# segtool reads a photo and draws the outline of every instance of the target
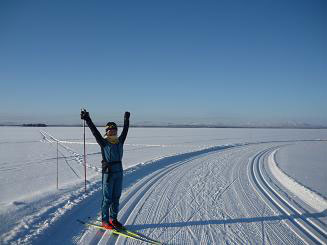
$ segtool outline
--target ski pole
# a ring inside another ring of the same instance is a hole
[[[85,120],[83,120],[83,135],[84,141],[83,139],[84,143],[84,168],[85,184],[85,193],[86,191],[86,150],[85,135]],[[84,111],[86,110],[84,109],[83,109]]]

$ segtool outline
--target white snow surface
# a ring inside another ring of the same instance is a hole
[[[268,158],[268,162],[270,170],[274,175],[276,179],[278,179],[285,187],[318,212],[321,212],[327,209],[327,200],[322,196],[321,196],[304,186],[281,170],[275,160],[275,155],[277,150],[276,150],[270,154]],[[325,179],[321,179],[321,181],[325,182]]]
[[[279,167],[289,176],[308,188],[314,191],[327,198],[327,170],[326,172],[327,164],[327,142],[297,142],[296,144],[292,144],[285,146],[278,150],[276,154],[276,161]]]
[[[308,210],[288,198],[284,189],[277,186],[265,168],[268,162],[268,157],[274,150],[299,143],[308,144],[315,142],[327,142],[327,130],[263,129],[242,129],[130,128],[124,149],[124,183],[119,218],[127,227],[169,244],[183,244],[270,243],[311,244],[327,242],[326,225],[327,211],[321,209],[316,211]],[[100,149],[90,131],[86,130],[87,168],[87,193],[84,192],[83,141],[83,129],[79,127],[52,127],[42,128],[0,127],[0,244],[141,244],[133,240],[112,236],[108,233],[80,225],[75,219],[89,220],[95,222],[101,218],[99,214],[101,199]],[[56,189],[57,144],[59,156],[59,190]]]

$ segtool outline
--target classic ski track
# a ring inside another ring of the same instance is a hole
[[[246,207],[250,207],[255,210],[255,213],[259,215],[263,216],[262,211],[261,213],[259,209],[257,206],[258,204],[253,202],[253,199],[250,198],[248,192],[244,186],[245,182],[238,178],[238,181],[244,202],[241,202],[243,209],[246,213],[249,217],[250,216],[250,212],[249,211]],[[279,244],[285,243],[285,241],[289,241],[287,243],[291,245],[292,241],[289,237],[285,235],[285,233],[276,228],[276,225],[272,224],[268,224],[264,225],[263,223],[262,231],[264,228],[268,229],[273,233],[269,235],[274,235],[274,239],[280,240]],[[244,176],[240,173],[245,171],[242,167],[246,167],[247,169],[247,161],[245,164],[235,165],[235,170],[237,170],[238,176],[238,177],[242,176]],[[255,224],[254,228],[260,232],[260,227],[256,226]],[[239,190],[238,190],[239,191],[234,191],[240,196],[241,194]],[[265,238],[263,235],[263,242]],[[247,204],[249,205],[245,205],[245,201]],[[277,214],[274,211],[273,214]],[[265,205],[264,208],[266,207]]]
[[[300,218],[303,213],[293,204],[284,196],[276,189],[272,186],[266,178],[263,173],[263,162],[266,156],[279,147],[274,147],[274,148],[266,150],[262,152],[255,156],[250,164],[251,168],[251,176],[254,180],[254,182],[257,186],[257,189],[261,191],[264,196],[278,209],[282,211],[286,215],[298,215]],[[300,238],[307,243],[314,242],[312,243],[326,244],[327,240],[326,231],[318,224],[311,218],[301,219],[296,218],[294,221],[290,222],[296,229],[290,227]],[[300,232],[296,231],[300,229]]]
[[[241,200],[237,203],[241,206],[242,213],[240,215],[248,217],[252,217],[256,215],[259,216],[263,216],[263,213],[258,211],[256,207],[248,197],[249,193],[248,189],[244,188],[244,184],[248,181],[240,178],[244,176],[244,170],[241,168],[244,168],[244,159],[240,159],[239,164],[235,164],[232,168],[232,173],[231,177],[237,180],[236,184],[233,187],[233,193],[235,197],[236,195],[236,200]],[[251,239],[248,234],[249,232],[254,231],[254,235],[257,236],[257,234],[263,233],[263,227],[259,227],[258,223],[250,223],[247,225],[247,229],[245,232],[241,224],[237,224],[239,231],[237,232],[241,232],[243,237]],[[274,229],[270,228],[270,225],[265,227],[275,233]],[[231,220],[233,215],[231,216],[227,214],[227,211],[225,211],[228,216]],[[242,243],[246,243],[243,238]],[[264,241],[264,238],[261,239]]]
[[[172,212],[182,199],[185,203],[185,199],[184,201],[182,197],[181,199],[176,202],[174,206],[170,209],[171,211],[165,214],[159,222],[160,223],[168,216],[170,212]],[[180,180],[180,178],[178,175],[184,176],[184,172],[181,171],[177,171],[177,167],[175,170],[174,168],[174,172],[178,172],[173,175],[172,176],[173,180]],[[203,209],[201,205],[198,205],[198,207],[195,211],[193,215],[191,215],[187,221],[185,222],[187,222],[193,219],[195,215],[198,212],[202,209]],[[197,241],[196,237],[193,232],[188,226],[187,228],[195,241]],[[174,236],[169,239],[170,241],[174,239],[174,237],[183,229],[181,228],[176,232]],[[159,209],[160,211],[162,203],[164,202],[159,201],[158,203],[157,210]],[[199,185],[199,183],[196,183],[192,186],[191,186],[190,190],[194,191],[194,187]],[[212,242],[215,242],[213,234],[211,233],[210,237],[212,238]],[[161,180],[161,182],[164,181],[164,178],[169,177],[169,175],[165,175]],[[191,169],[195,167],[189,164],[188,169]],[[171,183],[170,180],[165,180],[166,184],[167,183]],[[164,191],[167,192],[168,188],[161,188],[166,190]],[[170,184],[170,187],[175,186],[172,184]],[[181,213],[179,211],[179,215],[182,217]],[[204,209],[207,214],[208,210]],[[187,161],[188,163],[193,162],[191,161]],[[205,154],[209,156],[210,153]],[[183,165],[187,162],[185,162],[181,164]],[[181,167],[185,168],[185,165]],[[205,176],[201,178],[205,178],[207,176]],[[152,190],[150,194],[149,195],[154,191]],[[194,164],[199,164],[195,162]],[[201,199],[205,200],[203,197]],[[160,233],[158,236],[162,235]],[[203,185],[200,184],[200,186],[203,186]],[[160,183],[157,184],[160,185]],[[216,153],[218,152],[213,152]],[[171,171],[170,174],[172,173]],[[152,231],[150,234],[151,235]]]
[[[217,146],[211,147],[207,149],[200,150],[196,152],[185,153],[181,154],[186,159],[177,161],[173,164],[155,171],[146,177],[145,177],[139,181],[133,186],[131,188],[128,192],[124,193],[121,199],[122,200],[120,204],[121,209],[120,213],[126,213],[125,209],[129,208],[130,214],[132,209],[127,206],[133,206],[131,205],[126,205],[128,201],[130,203],[132,199],[134,200],[138,198],[137,202],[143,195],[145,191],[141,192],[140,190],[146,189],[147,186],[151,184],[152,186],[157,180],[157,178],[160,179],[160,175],[164,175],[180,165],[182,165],[186,162],[190,161],[195,158],[197,158],[202,155],[213,152],[229,150],[235,148],[242,147],[242,144],[232,144],[234,145]],[[104,234],[98,234],[98,236],[93,236],[88,244],[104,244],[108,240],[113,243],[115,239],[109,237]],[[79,239],[83,240],[86,233]],[[152,179],[157,176],[155,180]],[[125,219],[120,219],[123,221]],[[174,158],[175,156],[171,156]],[[114,239],[110,240],[109,239]]]
[[[234,177],[230,179],[229,183],[230,183],[227,187],[222,190],[224,191],[221,191],[221,194],[223,194],[235,181],[236,180],[240,178],[234,178]],[[242,240],[242,236],[235,236],[237,237],[233,237],[235,238],[233,239],[238,238],[238,242],[236,243],[246,243],[246,242],[243,238]],[[233,169],[234,171],[235,167],[242,165],[240,164],[236,164],[235,162]],[[248,214],[247,210],[245,208],[243,203],[241,202],[240,202],[243,206],[244,212],[245,210],[247,214]],[[228,214],[224,214],[226,215],[230,218],[231,218]],[[207,214],[209,212],[205,209],[203,209],[206,211]],[[211,215],[212,217],[212,214],[210,214],[209,213],[209,218],[210,216]],[[226,229],[226,227],[224,224],[224,229]],[[218,205],[219,205],[216,201],[215,203]],[[228,236],[228,232],[226,235]],[[210,197],[210,196],[211,195],[207,196]],[[213,241],[215,241],[214,239]],[[233,174],[233,171],[232,172]]]
[[[167,213],[165,215],[159,222],[160,223],[172,212],[175,210],[179,211],[177,210],[179,209],[175,209],[179,204],[182,200],[184,202],[182,203],[190,204],[185,199],[181,198],[171,207],[171,210]],[[182,172],[178,172],[173,176],[173,180],[179,180],[182,178],[184,178],[184,173]],[[195,215],[202,207],[200,206],[198,206],[193,215],[189,217],[189,218],[186,222],[190,221]],[[189,189],[194,191],[194,187],[199,185],[200,184],[196,182],[196,183],[192,185],[192,183],[188,183],[190,187]],[[176,235],[183,229],[181,227],[169,241],[173,240]],[[194,166],[190,165],[189,168],[194,169]],[[174,184],[170,184],[170,186],[171,188],[175,186]],[[186,229],[190,230],[189,226],[188,228],[187,226]],[[186,194],[188,194],[188,190],[186,190]],[[193,194],[193,200],[191,201],[195,200],[194,196]],[[190,234],[194,234],[192,230]],[[191,205],[191,209],[195,210],[194,209]],[[158,235],[160,236],[162,232]],[[179,214],[181,217],[180,211]],[[152,233],[151,231],[150,235]],[[212,154],[214,154],[213,152]],[[167,182],[169,182],[168,180]],[[202,188],[204,188],[203,186]],[[180,176],[182,177],[179,177]]]
[[[260,152],[253,157],[251,161],[249,161],[248,166],[248,172],[247,170],[248,177],[252,186],[256,192],[267,205],[276,215],[279,214],[285,214],[285,213],[280,211],[277,206],[277,210],[273,207],[276,207],[275,205],[270,205],[272,204],[268,202],[271,201],[273,200],[267,199],[267,200],[262,197],[262,196],[264,193],[265,192],[260,192],[260,190],[258,190],[259,185],[256,186],[255,180],[257,180],[255,177],[254,172],[252,172],[253,168],[252,165],[256,160],[257,158],[261,156],[265,153],[269,151],[269,148],[267,151],[267,149],[261,152]],[[286,221],[284,221],[284,222],[295,235],[297,235],[302,242],[307,244],[307,242],[300,236],[298,234],[294,228]],[[271,149],[275,149],[277,147],[275,147]],[[285,235],[284,238],[287,238]]]
[[[241,179],[241,170],[242,166],[250,170],[250,164],[254,165],[256,159],[261,157],[285,142],[268,142],[240,145],[236,145],[229,148],[215,149],[205,152],[201,152],[197,155],[186,158],[161,169],[159,169],[139,181],[123,196],[121,204],[122,222],[133,224],[137,217],[142,219],[140,224],[149,224],[154,223],[161,224],[170,214],[175,213],[186,223],[193,220],[199,212],[207,219],[212,218],[212,214],[196,200],[195,196],[200,197],[202,201],[206,201],[209,197],[216,205],[222,205],[218,202],[225,191],[220,189],[214,193],[205,193],[203,190],[206,183],[205,177],[210,176],[214,178],[218,183],[223,181],[223,179],[218,178],[210,167],[206,176],[201,176],[200,181],[193,182],[184,181],[190,188],[185,190],[185,187],[182,188],[186,195],[190,194],[193,197],[193,201],[187,201],[181,198],[170,205],[171,196],[174,197],[175,187],[180,185],[187,170],[197,168],[208,166],[210,162],[204,165],[204,161],[208,161],[208,156],[237,150],[241,151],[248,148],[254,147],[255,154],[252,153],[252,162],[248,161],[244,161],[244,156],[249,154],[246,152],[238,158],[243,158],[243,160],[231,165],[232,171],[227,182],[227,189],[236,181],[241,188],[242,196],[238,193],[239,202],[242,206],[243,213],[245,212],[248,218],[254,212],[260,216],[269,211],[275,214],[281,212],[276,212],[276,203],[269,203],[275,200],[269,200],[269,202],[262,197],[263,194],[257,185],[254,184],[254,179],[258,181],[256,174],[252,171],[247,178],[249,183],[255,191],[258,199],[269,207],[260,212],[251,199],[247,196],[249,188],[244,187],[244,183]],[[290,234],[282,232],[286,229],[293,231],[303,242],[302,237],[283,220],[278,224],[271,224],[271,222],[263,221],[260,227],[254,222],[249,224],[258,234],[262,234],[262,242],[275,243],[276,239],[282,243],[294,243]],[[162,241],[178,243],[175,238],[181,231],[186,229],[192,237],[193,243],[199,242],[204,243],[210,242],[215,243],[214,239],[215,235],[213,229],[208,230],[202,229],[198,237],[189,226],[180,227],[176,226],[177,231],[167,239]],[[224,224],[225,235],[228,240],[233,243],[244,243],[249,242],[243,237],[250,237],[241,229],[238,230],[234,227],[243,225],[237,222],[232,229]],[[90,244],[135,243],[129,240],[103,235],[100,240],[92,242]],[[161,239],[166,234],[164,229],[152,229],[143,233],[155,239]],[[188,210],[193,213],[187,220],[183,220],[183,215],[177,207],[181,201],[192,208]],[[150,200],[156,201],[156,205],[150,206],[148,215],[138,217],[139,211],[147,206]],[[163,189],[159,199],[152,197],[158,189]],[[225,209],[220,215],[233,219],[233,215],[229,215]],[[190,203],[195,200],[197,207],[195,210]],[[201,162],[201,167],[195,159],[204,158]],[[155,218],[152,213],[158,214],[159,218]],[[204,194],[206,196],[196,195],[197,192]],[[164,212],[165,205],[169,210],[168,212]],[[231,188],[237,193],[235,185]],[[269,230],[269,234],[265,234],[264,230]],[[263,147],[263,150],[258,151],[258,147]],[[246,206],[243,201],[251,205]],[[207,226],[212,227],[209,221]],[[284,223],[288,226],[279,226]],[[202,185],[202,190],[197,187]]]
[[[170,188],[173,188],[179,182],[181,182],[185,172],[196,167],[199,169],[205,167],[203,162],[200,167],[198,162],[193,160],[203,157],[207,160],[208,155],[217,154],[217,152],[213,152],[211,153],[206,153],[204,156],[200,155],[190,160],[181,162],[179,166],[172,168],[167,172],[161,176],[158,177],[157,183],[151,185],[144,195],[139,201],[133,210],[132,214],[128,217],[131,219],[138,214],[138,212],[145,204],[157,187],[161,187],[164,191],[157,203],[158,204],[155,210],[162,210],[162,206],[166,203],[162,201],[166,194],[166,193],[170,193]],[[195,198],[196,192],[201,194],[196,196],[199,197],[203,200],[211,199],[217,204],[216,200],[211,195],[201,196],[204,192],[206,181],[203,180],[211,173],[205,173],[207,174],[202,176],[194,183],[190,182],[189,184],[190,188],[187,190],[183,187],[181,191],[185,191],[185,195],[190,194],[197,204],[197,209],[193,208],[190,202],[181,198],[171,207],[169,212],[164,215],[158,223],[160,224],[171,212],[175,211],[185,223],[194,220],[195,216],[199,213],[207,219],[210,220],[210,214],[206,208],[201,205]],[[179,243],[174,238],[185,228],[191,236],[193,243],[200,241],[206,243],[204,239],[210,237],[211,239],[210,243],[215,243],[213,231],[202,231],[199,238],[188,225],[185,227],[180,227],[167,242],[174,242],[173,244]],[[265,228],[273,232],[275,240],[277,237],[279,241],[283,242],[287,241],[292,242],[292,240],[287,239],[287,236],[283,235],[282,231],[279,231],[275,225],[266,225]],[[191,207],[192,213],[187,220],[183,220],[183,216],[177,206],[183,199],[183,204]],[[246,242],[242,237],[242,235],[237,235],[232,238],[227,232],[227,236],[233,241],[237,243],[240,242]],[[126,243],[135,243],[132,241],[127,241],[124,238],[116,240],[120,245],[124,239]],[[253,225],[259,235],[264,227],[261,228],[256,225]],[[163,232],[152,238],[159,239]],[[235,163],[233,169],[242,164]],[[269,241],[272,239],[268,236],[263,238]],[[170,183],[166,189],[167,184],[161,185],[162,182]],[[149,215],[147,215],[145,221],[148,221]],[[248,214],[246,207],[242,207]],[[252,208],[256,207],[252,203]],[[148,236],[149,236],[155,231],[152,231]],[[236,149],[228,149],[232,151]],[[179,170],[183,167],[183,171]],[[239,176],[241,174],[237,171]]]
[[[211,152],[199,153],[199,155],[193,156],[185,160],[176,162],[175,164],[166,168],[158,170],[147,177],[143,180],[138,183],[136,187],[129,192],[133,192],[129,196],[125,198],[123,196],[121,204],[121,209],[120,213],[126,213],[121,218],[122,222],[126,223],[126,222],[132,214],[134,210],[139,209],[138,206],[141,203],[147,203],[141,200],[145,200],[145,196],[149,196],[155,189],[156,186],[159,186],[164,179],[166,175],[168,175],[174,171],[178,168],[181,167],[185,168],[185,163],[191,162],[196,159],[201,157],[201,156],[219,152],[220,151],[226,151],[234,149],[242,146],[234,146],[220,149],[216,149]],[[103,235],[99,241],[94,241],[90,244],[112,244],[116,238],[111,237]],[[136,206],[132,209],[129,207],[134,206],[130,203],[134,203]],[[159,201],[159,206],[166,203]],[[174,205],[176,206],[179,202],[183,200],[182,198]],[[117,242],[121,243],[120,239],[119,237]],[[130,214],[127,218],[125,215],[129,213]],[[142,190],[149,188],[147,191],[142,191]],[[128,203],[125,202],[126,199],[129,199]],[[151,182],[148,182],[148,179],[152,179]],[[161,210],[161,208],[157,207],[157,210]],[[169,214],[168,212],[163,219]],[[192,168],[192,166],[188,166],[188,168]],[[182,173],[180,170],[176,172]],[[173,179],[177,176],[173,175]],[[127,212],[126,209],[130,209]],[[163,222],[161,220],[159,223]],[[152,178],[157,177],[154,179]],[[169,183],[169,181],[166,182]],[[137,201],[134,200],[137,199]]]
[[[138,213],[133,210],[138,210],[140,209],[139,205],[142,204],[144,205],[147,202],[140,200],[146,200],[161,182],[165,180],[164,178],[174,171],[175,171],[179,168],[185,168],[185,163],[191,162],[195,159],[199,158],[203,155],[211,154],[211,152],[208,153],[201,153],[186,160],[180,161],[169,167],[157,171],[146,178],[140,183],[131,191],[132,193],[122,201],[121,207],[121,213],[126,213],[124,214],[130,213],[129,217],[122,217],[122,221],[128,220],[133,213]],[[102,244],[106,243],[111,244],[117,239],[112,237],[106,236],[102,236],[102,237],[98,244]],[[130,207],[127,213],[126,210],[129,206],[134,206],[130,203],[135,203],[134,198],[139,200],[131,211]],[[229,148],[225,149],[218,149],[213,152],[221,151],[232,150]],[[166,203],[162,201],[158,201],[160,206]],[[120,244],[122,238],[118,238],[116,242]],[[183,199],[181,198],[174,206],[172,209]],[[156,210],[162,210],[159,205]],[[159,223],[166,217],[169,213],[166,214]],[[142,192],[143,189],[147,189],[149,187],[146,192]],[[127,199],[130,200],[126,203],[123,201]],[[177,171],[177,173],[182,173],[182,171]],[[173,175],[173,178],[176,178],[176,175]],[[151,179],[150,183],[147,179]],[[168,191],[168,187],[164,189]],[[188,166],[189,169],[193,166]],[[170,183],[167,180],[166,183]],[[161,199],[164,198],[164,194]],[[152,237],[155,239],[158,237]],[[148,236],[152,235],[150,233]],[[235,146],[234,148],[239,146]],[[152,178],[157,177],[154,179]],[[134,196],[139,195],[136,197]]]

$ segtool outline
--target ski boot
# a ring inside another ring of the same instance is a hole
[[[105,221],[102,221],[102,227],[104,227],[106,229],[111,230],[116,228],[112,225],[112,224]]]
[[[115,229],[120,230],[125,230],[125,228],[120,222],[119,223],[117,219],[110,219],[109,224],[115,228]]]

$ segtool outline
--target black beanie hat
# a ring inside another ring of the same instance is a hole
[[[110,129],[117,129],[117,127],[116,123],[112,122],[108,122],[106,126],[106,131],[108,131]]]

